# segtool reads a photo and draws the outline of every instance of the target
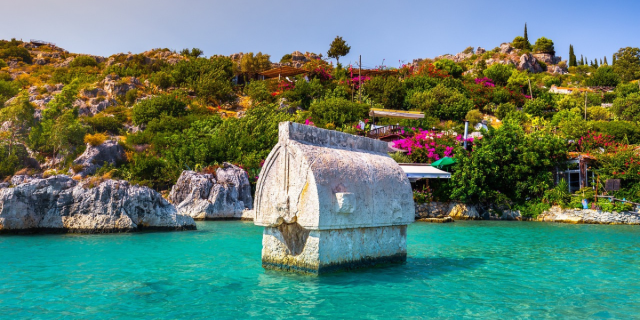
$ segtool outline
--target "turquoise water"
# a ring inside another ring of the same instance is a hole
[[[260,264],[261,228],[242,222],[200,222],[198,231],[138,234],[1,236],[0,244],[0,319],[168,319],[311,318],[341,319],[418,318],[615,318],[626,319],[640,317],[640,226],[569,225],[528,222],[488,222],[418,223],[410,225],[408,235],[408,260],[406,264],[314,277],[263,270]]]

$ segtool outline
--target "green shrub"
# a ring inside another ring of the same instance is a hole
[[[559,77],[549,76],[547,76],[543,78],[543,81],[545,85],[547,88],[551,88],[553,85],[560,86],[562,82],[562,79]]]
[[[272,102],[274,99],[267,87],[267,83],[264,81],[253,81],[245,85],[244,92],[246,94],[255,102]]]
[[[78,56],[74,58],[74,60],[69,63],[69,67],[93,67],[97,66],[97,62],[96,61],[93,57],[87,56]]]
[[[621,121],[598,121],[591,123],[594,130],[600,133],[607,135],[613,136],[616,141],[621,142],[632,144],[640,144],[640,128],[631,122]]]
[[[363,85],[364,93],[375,102],[381,104],[386,108],[393,109],[398,109],[402,108],[405,97],[405,91],[403,83],[398,78],[393,76],[385,77],[378,76],[372,78]]]
[[[503,103],[499,105],[495,114],[497,118],[501,120],[503,119],[509,114],[513,112],[517,112],[517,110],[516,106],[511,103]]]
[[[352,102],[343,98],[332,97],[327,99],[314,101],[311,105],[310,109],[313,121],[318,124],[332,124],[339,127],[345,124],[353,123],[366,117],[369,111],[369,107],[368,104]]]
[[[505,86],[508,82],[508,81],[515,69],[512,65],[505,65],[496,63],[484,70],[484,75],[494,81],[496,85]]]
[[[133,89],[128,91],[127,92],[125,95],[125,100],[128,105],[133,105],[136,101],[138,96],[138,92],[137,89]]]
[[[6,62],[4,60],[0,59],[0,69],[3,68],[7,67],[8,66]]]
[[[551,205],[541,202],[535,200],[527,201],[524,205],[517,205],[513,208],[520,211],[521,215],[524,217],[535,219],[541,214],[551,208]]]
[[[416,105],[428,115],[434,116],[441,119],[454,120],[462,120],[473,107],[473,102],[470,100],[463,94],[454,89],[448,88],[440,84],[431,90],[422,92],[415,92],[410,100],[412,104]]]
[[[154,119],[158,118],[163,114],[175,117],[182,116],[187,114],[186,105],[183,101],[178,99],[173,95],[162,95],[152,98],[143,100],[134,105],[132,112],[132,119],[135,124],[145,124]]]
[[[440,59],[434,63],[434,66],[438,69],[446,71],[447,73],[455,78],[458,78],[462,76],[463,71],[462,67],[453,61],[448,59]]]
[[[155,73],[152,75],[151,82],[157,86],[162,89],[166,89],[172,86],[173,82],[173,79],[170,74],[167,73],[163,71],[162,71]]]
[[[553,41],[544,37],[540,37],[535,43],[533,47],[533,50],[537,52],[544,53],[555,54],[554,45]]]
[[[548,108],[546,103],[543,99],[538,98],[534,99],[528,99],[523,108],[524,112],[533,116],[543,116],[544,112]]]
[[[552,189],[545,191],[543,198],[545,202],[551,205],[557,205],[562,207],[566,207],[569,203],[571,199],[571,196],[569,192],[569,186],[565,179],[561,179],[557,186]]]
[[[8,46],[3,49],[0,49],[0,59],[7,60],[17,59],[18,60],[30,64],[32,63],[32,59],[27,49],[23,47],[12,46]]]
[[[86,117],[82,118],[84,123],[91,127],[93,132],[109,132],[113,134],[119,134],[123,126],[122,122],[116,117],[101,113],[100,113],[92,117]]]
[[[531,45],[524,37],[520,36],[516,36],[513,40],[511,44],[514,48],[524,50],[529,50],[531,49]]]
[[[474,126],[479,123],[483,120],[483,114],[479,110],[473,109],[466,113],[465,120],[469,121],[471,126]]]

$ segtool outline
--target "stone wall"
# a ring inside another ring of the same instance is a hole
[[[605,212],[597,210],[585,209],[565,209],[555,206],[549,210],[544,212],[537,217],[537,221],[550,222],[581,224],[621,224],[640,225],[640,213],[636,212]]]

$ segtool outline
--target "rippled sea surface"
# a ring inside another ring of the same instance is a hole
[[[333,319],[458,318],[562,318],[566,319],[605,318],[640,318],[640,226],[561,225],[530,222],[487,222],[438,224],[416,223],[409,227],[407,263],[317,277],[262,270],[260,261],[262,229],[246,222],[200,222],[197,231],[182,232],[98,235],[41,235],[0,237],[0,319],[165,319],[320,318]]]

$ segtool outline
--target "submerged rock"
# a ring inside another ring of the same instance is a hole
[[[168,199],[175,204],[179,213],[198,219],[242,219],[244,209],[252,209],[253,203],[248,175],[242,168],[225,162],[222,168],[218,168],[214,174],[203,174],[192,171],[183,171],[177,182],[173,187]]]
[[[99,233],[128,232],[146,230],[192,230],[196,228],[194,220],[190,217],[178,214],[174,206],[169,203],[158,193],[150,188],[131,185],[125,181],[112,180],[79,182],[65,175],[60,175],[42,179],[30,179],[22,177],[15,179],[14,187],[0,189],[0,233],[62,232],[81,233]]]

